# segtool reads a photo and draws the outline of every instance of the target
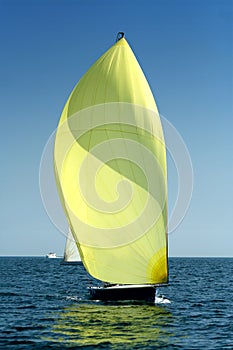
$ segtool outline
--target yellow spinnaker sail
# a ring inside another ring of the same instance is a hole
[[[57,185],[61,201],[74,237],[78,245],[81,258],[87,271],[97,279],[108,282],[125,284],[166,283],[168,277],[167,254],[167,194],[166,151],[161,124],[154,98],[144,75],[133,53],[126,40],[122,38],[95,62],[78,83],[71,94],[64,108],[57,130],[54,149],[54,166]]]

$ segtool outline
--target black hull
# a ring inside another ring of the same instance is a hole
[[[64,259],[61,263],[61,265],[80,265],[83,263],[80,261],[72,261],[68,262],[70,261],[64,261]]]
[[[115,285],[117,286],[103,287],[90,287],[89,289],[91,296],[91,298],[95,300],[108,301],[131,300],[136,300],[134,301],[141,300],[153,302],[154,302],[155,298],[155,290],[156,290],[155,286],[145,285]]]

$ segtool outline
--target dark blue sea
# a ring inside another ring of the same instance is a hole
[[[159,296],[163,295],[170,300],[170,304],[153,304],[126,302],[107,303],[91,301],[86,287],[94,284],[94,280],[86,273],[82,265],[73,266],[61,265],[61,259],[48,259],[41,257],[0,257],[1,284],[0,291],[0,349],[64,349],[68,348],[83,349],[196,349],[233,349],[233,258],[170,258],[170,285],[159,289]]]

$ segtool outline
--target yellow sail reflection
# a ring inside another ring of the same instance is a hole
[[[172,314],[165,309],[156,306],[144,305],[106,305],[88,305],[73,305],[66,308],[55,317],[55,323],[52,328],[52,332],[53,336],[45,340],[52,342],[61,343],[65,346],[93,346],[102,345],[109,346],[114,345],[124,349],[128,348],[133,349],[135,344],[143,348],[148,345],[153,346],[165,345],[169,346],[172,335],[167,329],[169,324],[172,323]]]
[[[122,38],[93,64],[75,87],[68,100],[61,116],[57,131],[54,150],[54,166],[57,185],[61,201],[86,270],[94,277],[103,281],[123,284],[166,283],[168,279],[167,252],[167,188],[166,151],[160,119],[152,93],[144,75],[133,53],[126,40]]]

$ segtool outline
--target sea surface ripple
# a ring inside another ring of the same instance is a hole
[[[82,265],[73,266],[61,265],[61,259],[47,259],[43,257],[0,257],[1,280],[0,291],[0,349],[63,349],[67,348],[124,349],[233,349],[233,258],[169,258],[170,278],[170,285],[159,289],[159,296],[163,295],[172,303],[162,304],[151,304],[131,302],[96,302],[90,300],[87,287],[97,283],[86,272]]]

